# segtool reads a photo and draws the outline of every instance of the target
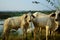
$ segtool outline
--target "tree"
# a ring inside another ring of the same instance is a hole
[[[60,0],[46,0],[47,2],[51,4],[51,5],[55,7],[56,10],[60,10]]]
[[[33,4],[40,4],[50,9],[50,10],[54,10],[52,9],[48,6],[38,1],[32,1]]]

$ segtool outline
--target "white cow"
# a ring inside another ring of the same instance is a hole
[[[24,29],[26,34],[27,29],[29,26],[29,22],[32,22],[30,20],[31,14],[29,12],[28,14],[24,14],[21,16],[17,17],[13,17],[6,19],[4,23],[3,36],[3,40],[8,40],[8,37],[11,29],[19,30],[18,29],[18,28],[22,28],[24,32]]]
[[[54,16],[53,14],[52,16],[53,13],[49,15],[44,14],[39,12],[37,12],[33,14],[32,17],[32,21],[34,25],[35,28],[34,37],[37,36],[35,34],[39,27],[40,28],[46,28],[46,40],[47,40],[48,33],[49,29],[51,32],[56,30],[56,27],[58,27],[58,22],[55,21]],[[36,40],[36,38],[33,39]]]

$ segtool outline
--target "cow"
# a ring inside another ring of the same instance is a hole
[[[58,23],[55,18],[54,15],[55,17],[54,13],[49,14],[49,15],[38,12],[36,12],[30,16],[32,16],[32,21],[34,25],[35,29],[34,30],[34,40],[36,40],[35,36],[36,38],[36,32],[40,27],[41,29],[44,28],[45,29],[46,27],[46,40],[48,40],[47,36],[48,38],[48,32],[51,31],[51,32],[55,31],[58,27]]]
[[[30,17],[31,14],[29,12],[28,14],[24,14],[21,16],[8,18],[4,21],[3,34],[3,38],[1,39],[6,40],[8,40],[9,34],[11,29],[13,29],[18,30],[19,28],[23,29],[24,32],[26,33],[26,32],[29,27],[29,23],[31,22]]]
[[[58,30],[55,30],[59,33],[60,33],[60,10],[57,10],[53,13],[49,15],[54,15],[54,19],[57,21],[59,25],[58,24],[59,27],[55,28]]]

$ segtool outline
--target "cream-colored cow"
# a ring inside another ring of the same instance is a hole
[[[37,12],[33,14],[32,17],[32,21],[34,25],[35,28],[34,37],[37,36],[35,34],[38,29],[41,28],[46,28],[46,40],[47,40],[49,29],[52,33],[52,31],[55,31],[58,26],[58,22],[56,22],[54,17],[53,13],[49,15],[44,14],[39,12]],[[36,40],[36,38],[33,39]]]
[[[60,10],[55,10],[57,11],[51,14],[49,14],[54,16],[55,21],[57,21],[59,25],[58,24],[59,27],[56,28],[58,32],[60,32]]]
[[[18,29],[18,28],[22,28],[23,30],[23,32],[24,30],[26,34],[27,29],[29,26],[29,22],[31,22],[30,19],[30,15],[32,14],[28,13],[28,14],[24,14],[21,16],[17,17],[13,17],[6,19],[4,23],[3,34],[3,40],[8,40],[8,37],[11,29],[19,30]]]

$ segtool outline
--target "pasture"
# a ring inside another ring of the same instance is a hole
[[[24,35],[24,39],[22,34],[22,31],[18,30],[17,31],[11,31],[9,35],[9,40],[34,40],[34,35],[32,31],[31,33],[27,33],[27,38],[26,38],[26,35]],[[6,18],[8,18],[8,17],[12,17],[12,16],[19,16],[25,13],[27,13],[30,12],[33,13],[37,11],[28,11],[28,12],[0,12],[2,16],[0,16],[1,20],[0,20],[0,40],[2,40],[2,36],[1,35],[2,35],[2,31],[3,31],[3,23],[4,23],[4,21]],[[41,36],[39,37],[40,33],[37,33],[37,37],[36,37],[36,40],[39,40],[40,37],[40,40],[45,40],[46,38],[45,36],[47,36],[45,35],[46,33],[45,30],[42,30],[42,32],[41,32]],[[57,31],[54,33],[55,34],[54,37],[51,36],[50,35],[48,37],[49,40],[60,40],[60,33],[58,33]],[[48,12],[46,11],[46,12],[45,11],[43,13],[50,14],[52,11],[51,12]],[[9,15],[8,15],[9,14]],[[7,15],[8,15],[8,16]],[[5,17],[6,16],[6,17]]]

